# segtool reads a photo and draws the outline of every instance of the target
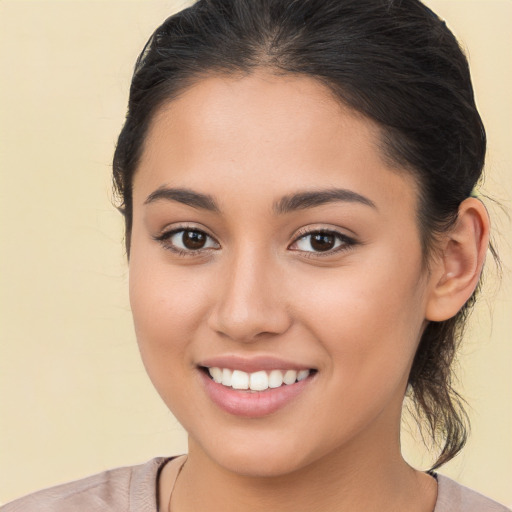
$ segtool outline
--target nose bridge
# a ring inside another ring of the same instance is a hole
[[[279,296],[279,271],[277,263],[271,254],[257,249],[253,244],[248,244],[233,251],[231,257],[227,258],[218,281],[219,285],[215,306],[210,317],[210,326],[216,331],[239,341],[250,341],[262,334],[280,334],[287,330],[290,324],[290,320],[285,303]]]

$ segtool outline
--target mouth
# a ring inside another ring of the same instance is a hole
[[[255,419],[278,413],[282,409],[288,409],[295,403],[300,403],[302,397],[310,396],[311,390],[316,389],[316,385],[318,370],[307,366],[299,362],[262,354],[250,357],[245,357],[233,354],[226,354],[202,360],[197,365],[205,393],[214,404],[225,412],[235,416]]]
[[[270,369],[247,372],[243,370],[216,366],[200,366],[200,372],[206,393],[213,403],[229,414],[241,417],[256,419],[273,414],[295,402],[313,385],[317,371],[313,369]]]
[[[218,384],[230,389],[244,391],[260,392],[292,385],[305,380],[317,371],[313,369],[290,369],[284,370],[280,369],[264,370],[260,370],[253,372],[248,372],[238,369],[215,367],[201,367],[201,370],[207,374],[211,380]]]

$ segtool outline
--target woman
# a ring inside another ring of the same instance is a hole
[[[167,20],[152,37],[138,60],[131,88],[128,115],[114,156],[114,178],[126,224],[126,241],[130,270],[130,296],[137,336],[144,364],[159,394],[189,433],[189,455],[175,459],[156,459],[143,466],[116,470],[37,494],[9,505],[4,510],[118,510],[275,510],[484,511],[507,509],[439,475],[414,470],[400,457],[400,420],[404,394],[409,393],[441,448],[434,469],[456,456],[466,440],[465,414],[450,382],[451,362],[482,271],[489,238],[489,220],[484,205],[472,195],[482,173],[486,136],[475,106],[467,62],[448,28],[420,2],[312,0],[205,0]]]

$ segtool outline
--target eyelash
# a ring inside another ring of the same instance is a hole
[[[194,233],[203,235],[207,237],[207,243],[212,240],[218,245],[220,245],[215,239],[203,230],[188,226],[181,226],[153,237],[155,241],[159,242],[163,247],[163,248],[183,257],[187,257],[194,256],[215,250],[217,248],[208,247],[195,250],[191,249],[183,249],[178,247],[170,242],[171,238],[180,233],[184,234],[187,233]]]
[[[298,235],[289,247],[290,247],[307,238],[316,235],[323,235],[335,237],[335,243],[339,242],[338,246],[325,251],[301,251],[304,257],[313,258],[317,258],[328,257],[348,250],[357,245],[357,241],[350,237],[335,230],[325,229],[313,229],[313,230],[305,228],[304,230],[299,231]],[[299,251],[299,249],[293,249]]]
[[[298,249],[290,249],[302,253],[304,257],[312,258],[327,257],[348,250],[357,244],[356,240],[334,230],[322,229],[309,230],[305,228],[304,230],[300,231],[294,241],[287,247],[289,248],[307,238],[316,235],[320,235],[333,236],[339,245],[325,251],[306,251]],[[152,238],[161,244],[166,249],[182,257],[195,256],[218,249],[213,247],[198,248],[197,250],[191,249],[184,249],[177,247],[169,242],[172,237],[180,233],[185,234],[186,232],[200,234],[206,236],[209,241],[214,241],[215,244],[220,245],[214,238],[204,231],[194,227],[182,226],[156,236]]]

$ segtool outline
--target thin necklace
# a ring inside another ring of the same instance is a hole
[[[168,512],[171,512],[171,505],[173,493],[176,486],[177,481],[188,459],[187,457],[184,462],[181,465],[179,469],[173,484],[170,494],[168,505]]]

